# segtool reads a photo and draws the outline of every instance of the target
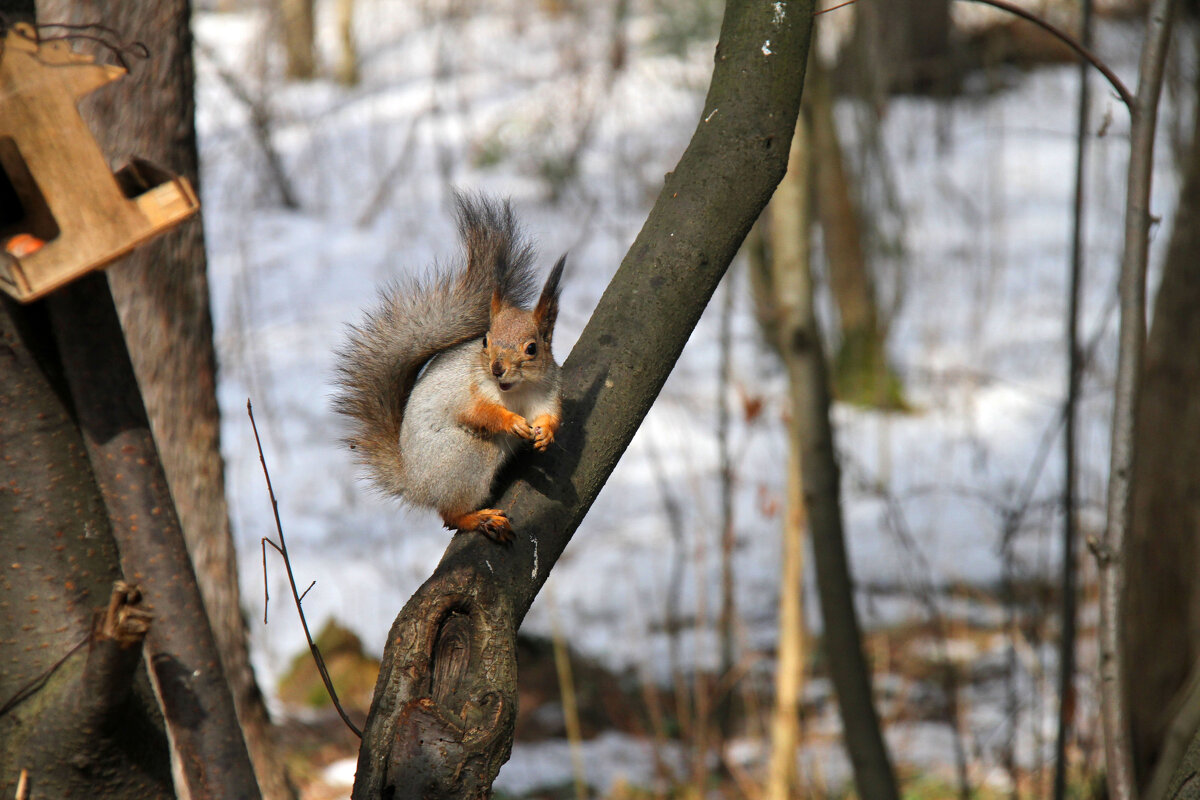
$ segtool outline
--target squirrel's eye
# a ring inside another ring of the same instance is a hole
[[[532,342],[526,346],[524,353],[528,356],[532,356],[536,355],[537,349],[536,343]]]
[[[482,340],[482,346],[485,350],[486,349],[488,348],[489,342],[487,335],[484,335],[484,336]]]

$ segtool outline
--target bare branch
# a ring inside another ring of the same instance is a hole
[[[304,633],[316,666],[331,700],[340,717],[346,725],[357,737],[362,738],[362,732],[351,720],[341,704],[321,654],[311,635],[302,606],[302,598],[315,583],[315,579],[302,595],[298,591],[280,519],[277,500],[274,494],[250,400],[247,399],[247,408],[273,511],[277,531],[280,541],[278,545],[264,537],[263,542],[272,545],[282,555],[291,591]],[[264,551],[264,586],[265,582],[265,549]]]
[[[1117,93],[1122,101],[1132,113],[1136,101],[1133,95],[1119,78],[1106,64],[1075,38],[1060,28],[1022,7],[1005,0],[967,0],[1000,9],[1031,22],[1045,30],[1067,45],[1102,74]]]
[[[1055,746],[1054,800],[1065,800],[1068,767],[1067,746],[1073,726],[1077,599],[1077,572],[1076,443],[1077,411],[1082,371],[1078,325],[1083,266],[1083,238],[1085,161],[1090,94],[1086,62],[1079,65],[1079,93],[1077,109],[1075,177],[1067,323],[1066,327],[1067,385],[1064,409],[1064,473],[1062,491],[1063,535],[1061,592],[1058,725]],[[1093,0],[1083,0],[1081,34],[1084,46],[1090,45]]]
[[[1028,21],[1040,27],[1067,45],[1102,74],[1111,85],[1127,108],[1132,110],[1136,99],[1116,74],[1086,46],[1067,32],[1024,8],[1006,0],[965,0],[990,6],[1005,11]],[[858,0],[847,0],[832,7],[815,12],[814,16],[831,12],[858,2]]]

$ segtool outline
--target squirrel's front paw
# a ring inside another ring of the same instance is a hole
[[[533,443],[536,450],[545,451],[554,440],[559,424],[559,418],[551,415],[541,415],[534,420],[533,425]]]
[[[523,417],[517,414],[513,414],[508,426],[508,432],[525,439],[530,439],[534,437],[534,432],[528,421]]]

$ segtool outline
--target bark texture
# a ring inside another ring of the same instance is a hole
[[[190,798],[259,798],[259,793],[177,517],[145,413],[105,275],[94,271],[48,297],[45,303],[76,420],[120,555],[122,573],[142,585],[156,615],[170,623],[155,626],[145,642],[151,678],[171,737],[173,765],[181,793]]]
[[[448,729],[460,701],[440,705],[433,696],[434,677],[419,667],[436,663],[428,630],[422,627],[432,596],[455,598],[464,579],[477,592],[496,592],[490,603],[466,604],[467,630],[485,636],[511,637],[653,402],[725,270],[783,174],[798,109],[811,27],[811,2],[782,2],[771,4],[730,3],[726,9],[713,78],[697,130],[639,234],[564,366],[564,423],[550,452],[518,458],[497,483],[502,489],[497,504],[514,522],[515,541],[504,549],[482,536],[456,535],[436,571],[398,617],[389,640],[358,763],[354,798],[401,797],[412,780],[453,787],[453,791],[429,791],[428,797],[472,797],[489,784],[511,748],[512,726],[507,698],[515,695],[510,643],[489,639],[490,659],[468,669],[457,689],[466,713],[482,721],[436,747],[427,739],[419,759],[393,750],[393,742],[412,742],[410,717],[420,711],[436,730]],[[458,741],[469,742],[469,758],[441,759]],[[468,763],[484,763],[488,772],[471,770],[460,786],[454,771]],[[419,770],[415,764],[439,764],[436,776]],[[477,750],[480,738],[487,741],[485,754]],[[485,652],[477,638],[471,652]]]
[[[0,456],[4,478],[0,486],[0,540],[5,542],[6,558],[0,572],[0,712],[0,794],[12,798],[22,770],[26,771],[32,797],[174,798],[166,736],[137,647],[126,649],[109,669],[99,669],[103,655],[91,660],[86,646],[94,611],[104,605],[114,582],[120,577],[117,550],[72,412],[42,304],[21,308],[6,297],[0,303]]]
[[[1153,0],[1147,14],[1146,38],[1140,55],[1138,89],[1130,109],[1131,119],[1130,146],[1119,295],[1121,312],[1115,382],[1111,456],[1106,508],[1107,514],[1099,567],[1100,630],[1099,635],[1101,714],[1109,795],[1114,800],[1126,800],[1137,796],[1130,737],[1130,722],[1125,668],[1129,652],[1124,649],[1122,624],[1126,582],[1127,534],[1132,524],[1134,481],[1137,446],[1135,431],[1139,403],[1145,340],[1145,300],[1150,221],[1150,192],[1156,124],[1175,0]]]
[[[1173,715],[1179,711],[1174,699],[1184,689],[1200,655],[1200,587],[1195,579],[1200,570],[1200,445],[1200,404],[1191,399],[1200,394],[1200,268],[1200,126],[1195,127],[1147,342],[1135,436],[1139,451],[1134,480],[1132,520],[1127,550],[1127,600],[1124,633],[1125,651],[1137,654],[1138,670],[1128,683],[1135,774],[1144,790],[1160,756]]]
[[[276,744],[265,704],[250,664],[247,626],[241,608],[236,555],[226,504],[213,342],[202,221],[198,216],[133,252],[107,271],[146,408],[194,568],[259,783],[267,800],[288,800],[295,797]],[[131,63],[131,74],[85,100],[81,107],[112,163],[122,163],[135,154],[185,176],[198,187],[199,175],[194,118],[194,71],[189,0],[157,0],[153,3],[42,0],[43,20],[105,23],[124,39],[145,42],[151,58]]]

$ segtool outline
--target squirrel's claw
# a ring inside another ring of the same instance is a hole
[[[534,420],[533,425],[533,444],[535,449],[544,452],[554,440],[559,424],[558,418],[550,415],[543,415]]]
[[[497,542],[502,544],[510,542],[513,537],[511,525],[505,513],[497,509],[482,509],[477,511],[459,515],[443,515],[445,527],[462,532],[478,532]]]
[[[476,529],[479,532],[499,543],[506,544],[512,541],[513,535],[510,522],[503,512],[496,510],[487,510],[479,513],[491,513],[488,517],[484,519]]]
[[[535,434],[534,430],[526,419],[518,415],[514,415],[515,419],[510,423],[509,432],[522,438],[527,439],[533,439]]]

